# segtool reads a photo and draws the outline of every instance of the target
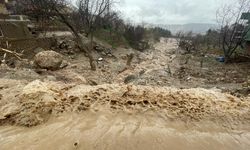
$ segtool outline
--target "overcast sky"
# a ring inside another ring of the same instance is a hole
[[[118,9],[121,13],[124,19],[129,20],[135,23],[139,23],[146,22],[144,23],[163,24],[174,24],[197,23],[216,23],[216,11],[223,3],[228,2],[233,0],[122,0],[119,4]]]

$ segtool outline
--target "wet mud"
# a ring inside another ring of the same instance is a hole
[[[80,114],[64,114],[58,117],[53,117],[46,123],[35,127],[29,128],[9,126],[4,126],[0,127],[0,149],[4,150],[15,149],[17,150],[30,149],[42,150],[47,149],[60,150],[64,149],[69,150],[79,149],[98,150],[102,150],[106,149],[111,150],[151,150],[155,149],[160,150],[164,150],[168,149],[175,150],[236,150],[245,150],[249,148],[250,140],[250,133],[248,129],[239,127],[236,129],[230,129],[219,126],[211,122],[193,123],[191,122],[187,123],[179,121],[170,122],[156,113],[152,112],[148,112],[144,114],[139,114],[113,113],[105,111],[95,112],[88,111]]]

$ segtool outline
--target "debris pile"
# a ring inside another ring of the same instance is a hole
[[[112,53],[112,49],[108,48],[105,47],[99,44],[96,44],[94,47],[94,48],[97,52],[102,54],[104,56],[108,56],[112,57],[113,56]]]

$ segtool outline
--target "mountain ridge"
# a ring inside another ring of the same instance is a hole
[[[188,23],[186,24],[164,24],[152,25],[152,24],[147,26],[152,27],[160,27],[171,31],[172,34],[176,34],[178,32],[189,32],[191,31],[196,34],[204,34],[210,29],[218,29],[218,25],[210,23]]]

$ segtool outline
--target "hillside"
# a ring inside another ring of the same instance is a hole
[[[160,27],[164,28],[169,30],[174,34],[180,31],[187,32],[191,31],[195,33],[199,33],[202,34],[206,33],[207,30],[212,29],[216,29],[217,27],[217,25],[215,24],[211,24],[195,23],[192,23],[188,24],[182,24],[184,25],[178,24],[174,24],[164,25],[160,25]]]

